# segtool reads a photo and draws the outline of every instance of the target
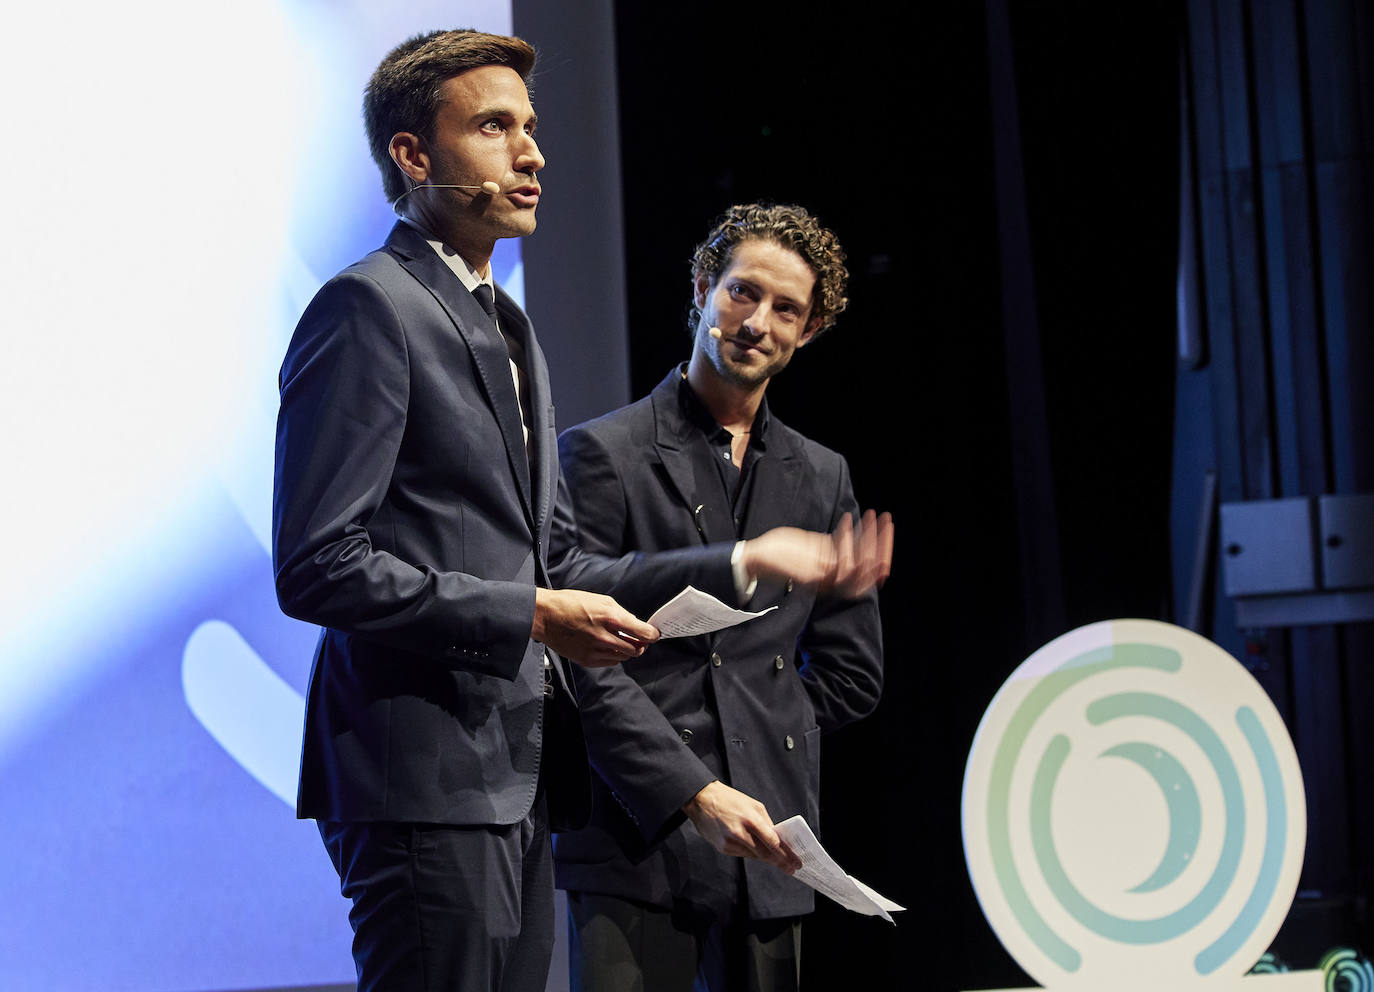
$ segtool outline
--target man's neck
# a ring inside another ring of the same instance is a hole
[[[421,211],[416,213],[405,213],[406,219],[434,238],[451,248],[484,280],[490,279],[490,259],[494,250],[494,241],[476,242],[463,238],[462,233],[454,224],[442,225]]]
[[[728,382],[720,377],[705,358],[694,352],[687,369],[687,380],[704,407],[716,421],[729,432],[736,435],[750,430],[764,397],[767,381],[751,387]]]

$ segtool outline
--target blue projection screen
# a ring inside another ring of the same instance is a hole
[[[3,263],[8,354],[0,390],[5,415],[3,513],[11,562],[0,598],[0,849],[6,862],[0,910],[0,986],[6,989],[225,990],[352,982],[347,907],[313,824],[293,818],[304,693],[316,632],[279,614],[271,586],[269,527],[277,369],[297,316],[322,281],[381,242],[393,221],[362,134],[359,108],[364,81],[385,51],[413,32],[468,25],[509,34],[513,22],[508,0],[393,4],[244,0],[226,7],[137,0],[128,4],[34,4],[8,20],[0,63],[11,144]],[[525,290],[518,243],[505,242],[493,262],[496,278],[519,299]]]

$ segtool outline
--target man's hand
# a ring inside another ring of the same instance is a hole
[[[779,837],[764,806],[753,798],[716,780],[708,784],[682,807],[700,835],[719,851],[728,855],[755,858],[772,864],[791,874],[801,867],[801,861]]]
[[[890,574],[892,562],[895,530],[890,513],[877,514],[871,509],[864,513],[857,529],[852,528],[849,514],[845,514],[832,537],[836,547],[837,564],[835,580],[829,591],[842,598],[857,598],[876,586],[880,588]]]
[[[576,590],[557,590],[537,588],[531,637],[572,661],[589,668],[608,667],[642,654],[646,645],[659,639],[659,631],[625,610],[612,597]]]
[[[895,529],[889,513],[878,515],[869,509],[855,529],[849,514],[845,514],[835,531],[829,535],[788,527],[775,528],[744,544],[742,562],[750,576],[774,579],[786,579],[846,598],[857,598],[885,581],[891,572]]]

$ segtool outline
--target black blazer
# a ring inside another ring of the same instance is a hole
[[[577,823],[586,795],[585,757],[574,719],[551,741],[547,723],[571,697],[558,693],[559,705],[544,707],[541,647],[530,640],[536,584],[543,583],[559,489],[553,409],[544,359],[526,315],[499,289],[496,302],[503,329],[523,342],[530,392],[528,458],[504,341],[477,301],[418,232],[399,222],[382,248],[342,272],[320,290],[298,323],[282,368],[273,511],[274,562],[279,603],[287,614],[323,626],[308,691],[297,815],[321,819],[418,821],[463,825],[512,823],[524,817],[533,802],[542,762],[562,758],[566,767],[545,769],[552,818]],[[728,569],[728,549],[664,563],[650,575],[635,559],[587,558],[563,510],[558,559],[608,592],[655,594],[691,577],[717,584]]]
[[[801,812],[817,830],[820,735],[865,715],[876,705],[882,686],[882,643],[876,593],[852,602],[817,598],[808,590],[761,584],[748,608],[779,607],[764,616],[713,635],[663,641],[616,670],[575,672],[594,779],[592,821],[586,829],[558,835],[554,846],[559,887],[620,896],[667,907],[676,897],[723,913],[737,895],[738,860],[717,854],[683,819],[678,807],[716,777],[762,801],[775,821]],[[730,507],[724,504],[714,454],[699,429],[684,418],[678,399],[680,373],[676,368],[649,396],[619,411],[567,431],[560,440],[560,454],[584,546],[607,554],[695,547],[736,537]],[[771,418],[764,455],[752,466],[753,484],[743,523],[743,537],[753,537],[781,524],[829,532],[845,512],[857,512],[844,459]],[[757,918],[787,917],[811,911],[812,891],[770,865],[746,859],[749,916]]]

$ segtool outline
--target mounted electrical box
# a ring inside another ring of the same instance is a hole
[[[1272,627],[1374,621],[1374,493],[1225,503],[1221,505],[1221,554],[1225,592],[1236,601],[1237,623],[1243,627]]]

